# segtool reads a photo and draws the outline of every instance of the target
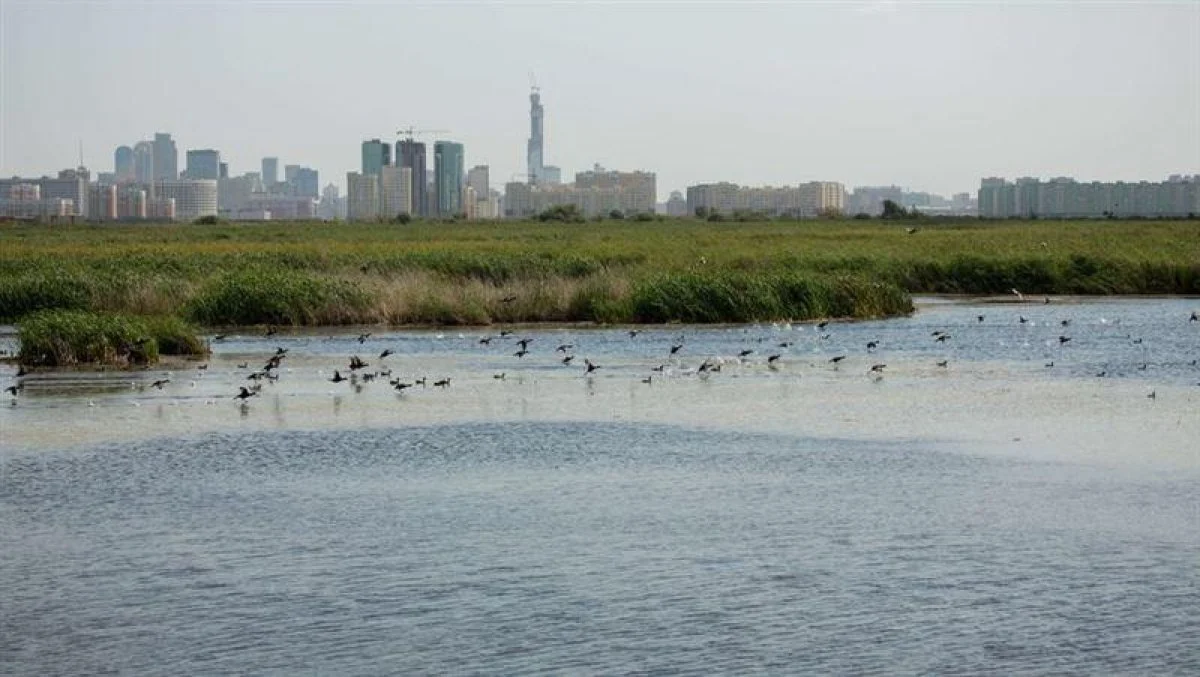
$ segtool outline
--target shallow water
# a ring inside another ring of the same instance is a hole
[[[1109,303],[927,306],[909,319],[843,324],[644,328],[633,338],[622,329],[531,328],[481,346],[482,331],[377,332],[360,345],[353,334],[234,335],[216,344],[206,370],[176,367],[162,391],[143,387],[165,372],[36,374],[0,419],[0,672],[18,674],[570,673],[741,674],[747,673],[1184,674],[1200,670],[1200,367],[1200,324],[1186,321],[1195,300],[1152,299]],[[384,381],[331,384],[327,377],[357,352],[376,369],[384,347],[395,377],[451,378],[450,386],[393,391]],[[241,408],[232,394],[276,346],[290,349],[279,378]],[[563,342],[601,366],[590,379],[553,349]],[[513,356],[517,336],[534,338],[524,359]],[[723,364],[719,374],[695,372],[705,359]],[[886,362],[881,380],[867,370]],[[953,335],[937,344],[934,329]]]

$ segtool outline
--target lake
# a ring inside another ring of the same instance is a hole
[[[522,327],[424,330],[327,330],[231,335],[214,343],[211,360],[137,372],[37,372],[0,412],[0,672],[15,674],[914,674],[1185,674],[1200,670],[1200,323],[1187,321],[1196,299],[969,303],[924,299],[912,317],[873,322],[616,328]],[[243,405],[232,398],[278,347],[288,351],[277,375]],[[333,383],[334,369],[347,376],[351,354],[392,374]],[[17,381],[5,364],[0,386]],[[414,384],[398,393],[387,380]]]

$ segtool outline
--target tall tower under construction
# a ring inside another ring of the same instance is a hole
[[[540,98],[539,90],[535,85],[530,92],[530,116],[531,130],[527,145],[527,170],[529,183],[535,185],[544,183],[543,136],[543,121],[544,113]]]

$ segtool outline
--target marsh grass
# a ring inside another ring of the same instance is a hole
[[[120,314],[72,310],[43,310],[24,316],[19,325],[20,349],[17,356],[20,364],[57,367],[83,365],[129,366],[156,363],[161,354],[199,356],[207,354],[208,348],[196,334],[195,328],[175,317],[142,317]]]
[[[909,235],[902,226],[876,221],[713,223],[681,219],[643,224],[625,220],[578,224],[516,222],[379,224],[252,224],[40,227],[0,225],[0,317],[9,321],[46,308],[103,310],[139,314],[176,314],[206,325],[387,323],[396,324],[478,324],[525,321],[726,321],[843,316],[862,317],[906,312],[910,293],[1006,294],[1011,287],[1035,294],[1200,294],[1200,221],[1009,222],[931,222]]]

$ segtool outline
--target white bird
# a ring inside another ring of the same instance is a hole
[[[1015,288],[1009,290],[1014,295],[1015,295],[1019,301],[1024,301],[1024,297],[1022,293]]]

